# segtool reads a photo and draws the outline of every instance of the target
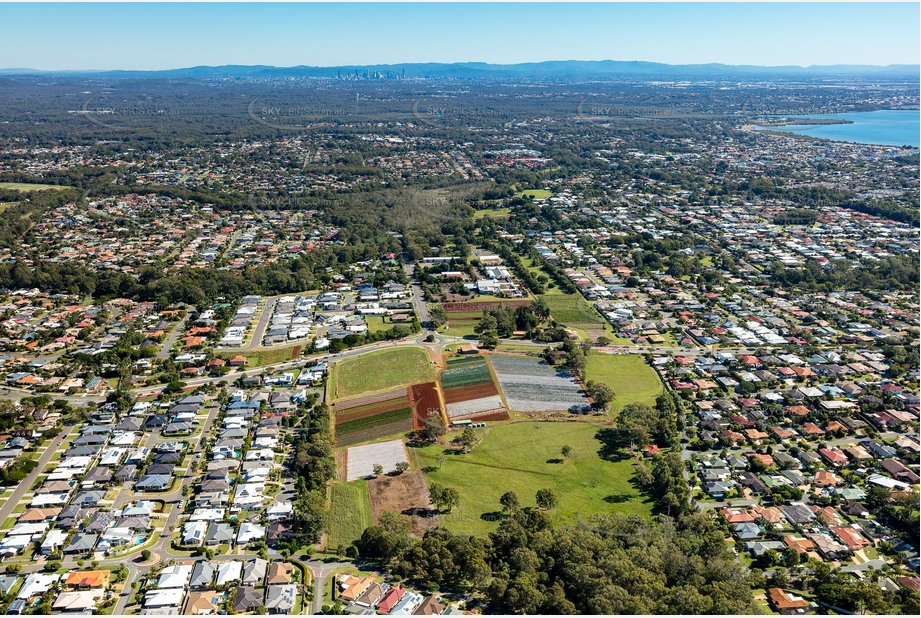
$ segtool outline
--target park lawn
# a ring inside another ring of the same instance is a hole
[[[365,393],[385,390],[416,383],[431,381],[435,379],[435,373],[428,354],[420,347],[403,347],[378,351],[343,360],[335,365],[331,382],[336,398],[352,397]]]
[[[657,373],[638,355],[612,355],[591,351],[587,357],[586,380],[600,381],[614,389],[616,396],[611,406],[611,411],[618,412],[627,404],[636,402],[654,405],[656,399],[664,390]]]
[[[498,209],[479,209],[474,212],[474,220],[490,217],[507,217],[511,212],[511,208],[502,208]]]
[[[4,182],[0,182],[0,190],[13,190],[21,192],[39,191],[46,190],[66,190],[68,187],[58,185],[26,183]]]
[[[364,530],[373,524],[371,513],[370,500],[366,480],[357,480],[349,483],[339,481],[332,483],[330,495],[329,524],[326,546],[328,550],[334,550],[340,545],[347,546],[360,537]]]
[[[592,306],[587,303],[580,294],[546,294],[541,296],[548,306],[552,317],[558,322],[571,326],[583,326],[596,327],[603,323],[603,319]]]
[[[630,459],[614,462],[601,459],[598,454],[601,443],[594,437],[601,426],[588,423],[525,423],[490,426],[488,434],[473,452],[465,454],[446,453],[444,446],[433,445],[413,450],[413,457],[422,469],[429,484],[436,483],[456,489],[460,496],[459,505],[448,514],[440,514],[440,524],[453,533],[484,535],[496,529],[499,521],[488,521],[481,516],[500,511],[499,497],[507,491],[515,492],[522,506],[535,506],[535,494],[538,489],[551,488],[560,503],[550,513],[555,523],[563,525],[587,525],[600,515],[617,513],[649,515],[651,511],[651,502],[630,484],[635,465]],[[563,461],[560,449],[567,444],[572,448],[571,456]],[[437,459],[440,455],[445,458],[439,467]]]
[[[528,189],[521,192],[520,196],[529,196],[535,199],[546,199],[552,196],[552,192],[544,189]]]

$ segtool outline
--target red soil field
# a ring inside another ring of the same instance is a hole
[[[444,389],[445,404],[451,404],[486,397],[497,395],[498,391],[495,385],[491,381],[489,382],[466,386],[461,386]]]
[[[475,413],[454,418],[452,421],[465,419],[474,420],[478,422],[489,421],[504,421],[510,418],[507,412],[503,411],[489,411],[482,413]]]
[[[409,389],[409,391],[414,429],[422,429],[422,425],[425,418],[427,418],[429,410],[438,410],[441,414],[441,407],[435,383],[429,381],[428,383],[412,385]]]

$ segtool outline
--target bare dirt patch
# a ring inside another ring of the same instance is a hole
[[[491,382],[473,385],[448,388],[444,390],[445,402],[449,404],[497,395],[498,391],[496,386]]]
[[[420,470],[412,470],[396,476],[381,476],[368,481],[368,486],[373,520],[377,525],[381,514],[388,511],[400,513],[408,516],[411,523],[411,534],[421,537],[427,530],[438,526],[438,517],[431,503],[423,475]]]
[[[425,421],[429,416],[430,411],[437,411],[438,415],[442,414],[440,399],[437,391],[435,381],[422,384],[414,385],[409,388],[411,407],[413,414],[413,430],[422,429]]]

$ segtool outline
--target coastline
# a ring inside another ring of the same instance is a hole
[[[845,119],[819,118],[799,118],[795,119],[786,119],[776,122],[760,122],[752,123],[756,126],[770,127],[793,126],[833,125],[848,124],[854,124],[854,121]]]
[[[863,112],[855,112],[846,117],[833,117],[803,118],[776,116],[772,118],[751,119],[741,128],[746,131],[755,131],[772,135],[811,140],[815,139],[833,142],[875,146],[918,149],[917,110],[876,110],[867,114],[886,112],[891,115],[862,116]]]

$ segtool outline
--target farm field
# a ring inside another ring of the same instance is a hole
[[[430,413],[436,411],[440,416],[442,413],[441,403],[435,381],[411,386],[408,390],[411,402],[412,428],[416,430],[424,428],[424,421],[428,418]]]
[[[429,356],[421,347],[404,347],[379,351],[344,360],[336,364],[332,371],[330,382],[334,399],[352,397],[381,390],[422,382],[432,381],[435,377]]]
[[[345,415],[351,415],[355,413],[368,411],[377,409],[381,404],[385,404],[397,400],[403,400],[403,404],[409,406],[409,400],[405,389],[394,390],[335,402],[333,408],[335,412],[336,416]]]
[[[379,443],[353,447],[348,449],[346,457],[346,481],[352,481],[373,475],[374,465],[379,464],[383,467],[385,474],[395,471],[395,467],[398,462],[407,461],[405,449],[402,440],[397,439]]]
[[[611,411],[618,412],[627,404],[636,402],[654,405],[656,399],[663,391],[663,386],[656,372],[638,355],[613,355],[592,351],[587,356],[586,379],[598,381],[606,384],[615,390],[616,397],[611,406]]]
[[[416,461],[425,472],[427,482],[455,488],[460,495],[460,504],[449,514],[440,515],[441,525],[454,533],[484,535],[496,529],[497,523],[492,515],[500,511],[499,497],[507,491],[515,492],[523,506],[535,506],[535,492],[543,487],[553,489],[560,505],[549,514],[558,525],[578,525],[581,520],[587,524],[598,515],[616,513],[649,515],[652,504],[632,486],[633,462],[629,460],[614,462],[603,460],[597,455],[601,443],[594,437],[600,426],[587,423],[534,423],[506,424],[489,428],[487,436],[475,450],[467,454],[447,453],[442,445],[434,445],[412,450]],[[562,458],[561,449],[566,444],[573,449],[569,458]],[[443,464],[438,464],[438,457],[444,457]]]
[[[332,406],[336,441],[336,446],[340,447],[388,437],[407,432],[416,427],[413,417],[414,399],[410,395],[416,391],[416,386],[408,388],[402,388],[345,400],[339,400]],[[435,398],[437,403],[437,392]]]
[[[449,420],[470,419],[478,418],[484,414],[489,414],[490,418],[499,419],[498,412],[506,418],[504,406],[492,378],[486,359],[480,355],[451,357],[447,361],[447,366],[440,378]]]
[[[579,384],[568,371],[555,369],[542,360],[527,358],[493,355],[489,360],[495,372],[506,401],[510,410],[526,412],[544,412],[586,410],[591,409],[588,401]]]
[[[330,498],[329,525],[326,547],[333,550],[340,545],[348,545],[361,536],[364,529],[372,525],[370,500],[366,480],[357,480],[349,483],[339,481],[332,483]]]
[[[0,190],[12,190],[22,192],[53,190],[64,190],[70,188],[65,186],[55,185],[38,184],[28,183],[0,182]]]
[[[397,400],[389,406],[380,409],[344,415],[336,417],[335,428],[335,444],[339,447],[375,440],[411,431],[413,427],[412,412],[406,400]]]

